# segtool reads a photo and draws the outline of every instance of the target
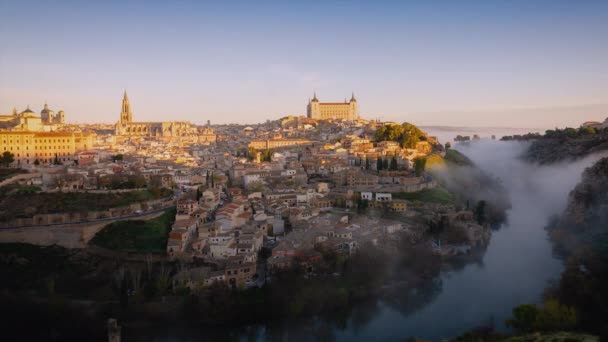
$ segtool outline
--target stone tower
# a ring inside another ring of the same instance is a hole
[[[62,124],[65,124],[65,114],[63,110],[60,110],[55,117],[56,124],[57,123]]]
[[[358,106],[357,101],[354,95],[354,92],[353,92],[349,103],[350,105],[350,120],[354,120],[359,118],[358,111]]]
[[[132,122],[132,113],[130,107],[129,101],[127,95],[126,90],[125,90],[123,99],[122,104],[122,109],[120,119],[120,123],[128,123]]]
[[[51,110],[49,108],[47,103],[45,103],[44,106],[43,110],[41,112],[41,118],[44,123],[53,123],[55,119],[54,116],[54,112]]]
[[[316,96],[316,92],[315,92],[312,100],[309,101],[307,110],[307,114],[308,118],[315,119],[320,119],[320,106],[319,101]]]

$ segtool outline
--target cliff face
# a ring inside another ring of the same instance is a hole
[[[608,150],[608,133],[604,133],[574,138],[563,137],[559,138],[544,138],[533,141],[529,148],[523,157],[526,161],[544,164],[548,164],[570,159],[577,159],[593,153],[604,150]]]
[[[583,173],[581,182],[572,190],[569,196],[568,205],[560,221],[561,226],[571,227],[577,230],[596,231],[603,230],[608,232],[608,158],[603,158],[591,167],[587,168]]]

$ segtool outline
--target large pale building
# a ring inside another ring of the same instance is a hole
[[[129,100],[125,91],[122,102],[122,108],[119,122],[116,124],[115,129],[116,135],[129,136],[156,137],[173,137],[194,135],[198,134],[198,129],[189,122],[183,121],[157,122],[133,122]]]
[[[308,101],[307,110],[307,114],[308,118],[319,120],[341,119],[344,120],[355,120],[359,118],[357,101],[353,92],[350,101],[326,103],[323,103],[318,100],[315,92],[313,99]]]
[[[95,134],[83,132],[42,132],[20,131],[0,131],[0,153],[7,151],[13,154],[15,160],[14,164],[18,166],[37,164],[52,164],[58,162],[65,164],[69,164],[73,163],[76,153],[85,150],[92,148],[95,138]]]

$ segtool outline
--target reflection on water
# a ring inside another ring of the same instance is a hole
[[[208,339],[253,341],[312,340],[357,341],[382,340],[400,340],[412,336],[433,340],[456,336],[469,329],[492,322],[498,329],[505,329],[504,320],[510,316],[511,310],[517,304],[539,302],[549,281],[557,279],[562,268],[561,262],[553,257],[550,243],[544,228],[550,216],[561,212],[565,206],[568,193],[579,180],[582,170],[593,162],[598,156],[572,163],[550,167],[538,167],[525,164],[515,158],[526,146],[515,142],[488,142],[457,147],[483,169],[499,177],[508,189],[512,204],[505,224],[493,234],[482,260],[443,272],[440,277],[420,290],[416,291],[394,288],[383,298],[360,304],[346,311],[315,318],[285,321],[243,327],[203,328],[197,331],[185,330],[178,327],[141,331],[125,329],[127,340],[148,340],[167,341]]]

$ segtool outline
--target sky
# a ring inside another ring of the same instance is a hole
[[[135,121],[188,120],[197,123],[255,123],[288,115],[305,115],[307,101],[315,91],[321,102],[341,101],[355,92],[362,117],[426,125],[493,127],[551,127],[577,126],[588,120],[603,121],[608,115],[608,1],[513,0],[507,1],[240,1],[54,1],[0,0],[0,114],[10,113],[13,107],[23,110],[27,105],[38,113],[46,101],[53,110],[65,109],[67,122],[117,122],[124,89],[128,92]]]

